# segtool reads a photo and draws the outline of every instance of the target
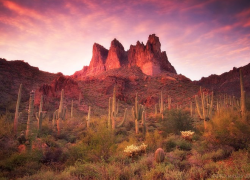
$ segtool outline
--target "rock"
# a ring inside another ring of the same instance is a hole
[[[114,39],[111,43],[111,46],[109,50],[107,59],[105,64],[106,70],[115,69],[115,68],[119,68],[127,63],[126,54],[126,53],[123,46],[118,40]]]
[[[81,79],[87,76],[94,76],[108,70],[115,69],[123,67],[129,67],[131,68],[135,66],[140,68],[144,74],[152,76],[157,75],[163,72],[168,72],[176,74],[176,70],[175,69],[168,60],[168,58],[165,51],[161,52],[161,44],[158,37],[154,34],[148,36],[148,40],[146,46],[138,41],[135,46],[131,45],[129,50],[125,51],[123,46],[116,38],[112,42],[109,50],[105,49],[104,47],[100,45],[95,43],[93,46],[93,55],[89,66],[85,66],[82,70],[76,72],[73,76],[74,78]]]
[[[109,51],[102,46],[96,43],[93,46],[93,53],[92,58],[90,64],[88,68],[88,73],[89,75],[94,74],[98,74],[104,71],[105,71],[105,64],[108,54]]]

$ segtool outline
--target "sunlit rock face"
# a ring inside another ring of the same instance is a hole
[[[104,47],[100,45],[95,43],[93,46],[93,55],[89,66],[85,67],[80,71],[76,72],[73,76],[79,78],[86,76],[93,76],[109,70],[124,67],[131,67],[136,66],[140,68],[144,74],[153,76],[166,71],[172,73],[177,74],[175,69],[168,60],[168,58],[165,51],[161,52],[161,44],[158,37],[154,34],[149,35],[146,45],[137,41],[136,45],[131,45],[129,50],[125,52],[123,45],[115,38],[111,43],[109,50],[105,49]]]
[[[105,70],[105,65],[108,54],[109,51],[102,46],[96,43],[93,46],[93,50],[92,54],[93,53],[92,57],[88,70],[88,74],[90,75],[94,74],[98,74],[105,71],[106,69]]]
[[[165,52],[161,52],[161,45],[158,37],[153,34],[149,36],[146,46],[138,41],[136,45],[134,46],[131,45],[129,50],[128,53],[128,57],[129,65],[131,66],[135,66],[133,65],[140,67],[145,74],[150,75],[156,75],[162,72],[162,71],[166,71],[177,74],[174,68],[170,63]]]
[[[127,62],[126,53],[123,46],[118,40],[114,39],[111,43],[111,46],[109,50],[107,59],[105,64],[106,70],[115,69],[115,68],[119,68]]]

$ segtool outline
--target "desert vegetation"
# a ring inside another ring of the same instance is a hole
[[[79,102],[70,101],[70,112],[66,112],[64,90],[62,90],[58,109],[52,109],[50,113],[43,111],[43,97],[41,97],[39,108],[35,113],[34,102],[34,92],[31,92],[27,114],[27,122],[22,124],[19,120],[22,114],[19,110],[22,88],[21,84],[18,94],[15,113],[5,112],[0,118],[0,179],[104,179],[216,179],[223,178],[250,179],[250,158],[249,153],[250,135],[250,107],[244,91],[243,81],[241,75],[241,95],[240,100],[233,96],[217,94],[213,92],[206,92],[201,88],[198,94],[186,105],[173,105],[170,94],[167,100],[162,99],[164,91],[159,91],[159,102],[150,109],[139,103],[137,93],[132,104],[126,104],[116,99],[116,88],[114,84],[113,96],[106,102],[109,108],[93,114],[94,107],[88,106],[88,113],[84,114],[75,108],[74,103],[82,103],[82,95],[79,93]],[[53,116],[51,120],[49,113]]]

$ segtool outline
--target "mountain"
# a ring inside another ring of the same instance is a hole
[[[239,69],[243,70],[242,71],[244,85],[244,89],[248,94],[250,91],[250,62],[248,65],[238,68],[235,67],[231,70],[220,75],[211,75],[208,77],[204,77],[199,80],[194,82],[196,84],[203,87],[208,88],[215,91],[219,93],[226,93],[230,95],[235,95],[239,97],[240,95],[240,86],[239,73]]]
[[[123,45],[115,38],[111,43],[109,50],[106,49],[102,46],[96,43],[93,46],[93,53],[91,61],[89,66],[85,66],[82,70],[76,72],[73,76],[74,78],[79,79],[88,76],[94,76],[100,73],[113,69],[122,68],[126,67],[130,68],[135,66],[140,68],[144,74],[153,76],[159,74],[163,72],[168,72],[176,74],[176,70],[175,69],[168,60],[167,55],[165,51],[161,52],[161,44],[158,37],[154,34],[148,36],[148,40],[146,45],[138,41],[135,45],[131,45],[129,50],[125,52]]]
[[[43,84],[46,84],[51,82],[56,78],[62,75],[61,73],[55,74],[42,71],[37,67],[33,67],[29,65],[29,64],[25,62],[20,60],[10,61],[0,58],[0,85],[1,83],[0,90],[0,110],[5,111],[8,107],[12,109],[13,102],[16,102],[18,90],[21,83],[23,84],[22,97],[22,101],[28,101],[29,97],[29,92],[38,88]]]
[[[22,100],[23,109],[27,108],[30,91],[35,90],[35,104],[37,109],[39,105],[41,95],[44,95],[44,110],[53,112],[58,108],[61,90],[64,89],[65,93],[65,106],[69,109],[72,99],[76,108],[86,113],[88,110],[88,106],[93,106],[92,112],[96,115],[101,115],[108,107],[108,99],[112,96],[114,85],[117,85],[116,97],[120,100],[122,107],[130,107],[133,103],[137,92],[140,103],[146,106],[152,112],[155,104],[159,101],[159,95],[162,90],[165,104],[169,95],[172,99],[172,107],[180,106],[185,107],[190,107],[190,101],[194,101],[194,96],[199,94],[199,87],[202,86],[205,92],[215,91],[215,95],[219,93],[226,93],[230,95],[240,96],[239,75],[239,67],[232,70],[221,75],[212,75],[197,81],[192,81],[181,74],[177,74],[175,69],[168,60],[166,53],[161,51],[161,45],[159,39],[155,34],[149,36],[146,46],[138,41],[135,45],[131,45],[128,51],[125,51],[123,46],[118,40],[114,39],[111,43],[109,50],[96,43],[93,46],[93,55],[90,64],[71,76],[65,76],[61,73],[54,74],[42,71],[35,67],[30,66],[28,63],[18,60],[14,61],[8,61],[4,59],[0,59],[0,112],[5,112],[6,108],[14,113],[19,85],[23,83]],[[243,73],[245,92],[250,93],[250,64],[241,68]],[[83,98],[79,102],[79,96]]]

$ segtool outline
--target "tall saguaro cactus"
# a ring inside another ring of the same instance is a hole
[[[33,122],[34,106],[34,91],[32,90],[30,94],[29,104],[28,117],[27,125],[26,134],[26,139],[30,140],[32,135],[33,126]]]
[[[112,99],[110,96],[109,101],[109,105],[108,118],[108,128],[112,127],[111,126],[111,121],[112,107]]]
[[[240,68],[240,82],[241,96],[241,111],[242,117],[245,121],[246,111],[246,107],[245,94],[243,80],[242,71]]]
[[[201,88],[200,86],[201,102],[201,110],[200,107],[198,100],[198,96],[196,94],[195,98],[196,106],[198,114],[200,118],[200,119],[204,120],[204,126],[205,130],[207,126],[206,124],[206,121],[210,119],[212,114],[213,102],[213,92],[212,92],[210,104],[209,105],[208,98],[205,98],[205,96],[204,91],[203,93]],[[207,104],[207,107],[205,107],[205,104]]]
[[[171,107],[171,98],[172,97],[168,96],[168,108],[170,111]]]
[[[116,86],[115,84],[113,92],[112,107],[111,119],[112,121],[112,129],[114,130],[116,126],[116,119],[115,119],[117,114],[116,111],[117,113],[116,104]]]
[[[45,117],[45,113],[42,111],[43,105],[43,95],[41,95],[40,105],[39,108],[39,112],[38,112],[34,115],[36,115],[36,118],[38,122],[37,124],[38,132],[41,130],[42,122],[42,121]]]
[[[161,90],[160,101],[160,113],[163,114],[164,108],[163,95],[162,91]]]
[[[190,112],[191,118],[193,115],[193,106],[192,105],[193,103],[191,101],[190,106]]]
[[[15,116],[14,121],[14,134],[16,135],[17,134],[18,120],[20,116],[19,109],[21,98],[22,84],[20,84],[18,95],[16,106]]]
[[[71,108],[71,118],[73,118],[73,115],[74,103],[72,99]]]
[[[135,120],[135,130],[137,135],[139,132],[138,121],[142,119],[142,113],[144,109],[144,107],[142,105],[138,104],[138,95],[136,92],[135,102],[135,106],[132,110],[133,115]]]
[[[57,127],[57,131],[59,136],[60,135],[61,129],[61,122],[65,117],[65,111],[63,106],[64,102],[64,89],[62,89],[61,92],[61,96],[58,112]]]
[[[87,128],[91,127],[90,126],[90,118],[91,110],[91,106],[89,106],[89,108],[87,120]]]

